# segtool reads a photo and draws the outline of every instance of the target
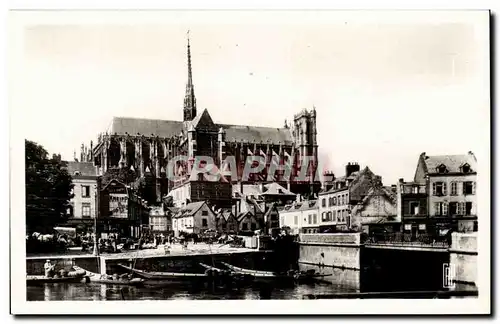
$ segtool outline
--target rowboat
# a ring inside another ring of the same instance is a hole
[[[106,284],[121,285],[125,285],[138,286],[143,284],[144,280],[143,278],[123,279],[119,278],[115,279],[111,276],[102,275],[100,274],[89,271],[77,266],[72,266],[76,270],[85,271],[84,282],[89,283],[99,283]]]
[[[240,268],[224,262],[220,262],[225,266],[232,271],[237,273],[253,275],[255,278],[262,279],[285,279],[297,281],[304,281],[323,278],[333,274],[321,274],[317,273],[313,270],[304,272],[305,271],[294,271],[292,270],[285,273],[278,273],[269,271],[265,271],[248,269]]]
[[[229,271],[225,270],[211,266],[203,263],[199,263],[201,266],[208,270],[211,270],[217,272],[227,272]]]
[[[274,272],[246,269],[234,266],[230,264],[224,262],[220,262],[229,269],[237,273],[248,274],[252,275],[259,278],[264,278],[268,277],[271,278],[282,277]]]
[[[82,277],[81,276],[69,277],[50,277],[50,278],[43,275],[27,275],[26,280],[27,284],[34,284],[55,283],[76,283],[81,281]]]
[[[210,279],[215,281],[219,280],[219,283],[222,283],[227,286],[245,286],[253,282],[254,278],[253,274],[240,273],[229,270],[222,269],[202,263],[198,263],[206,269],[206,273],[210,276]],[[213,278],[215,274],[216,278]]]
[[[207,278],[207,275],[203,273],[191,273],[169,272],[149,272],[132,268],[133,267],[126,266],[120,263],[119,266],[132,272],[143,278],[151,280],[187,280],[200,279]]]

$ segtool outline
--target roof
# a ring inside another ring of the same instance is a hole
[[[272,183],[264,186],[265,188],[264,193],[261,195],[286,195],[295,196],[295,194],[280,185],[276,183]]]
[[[232,217],[234,218],[234,216],[231,210],[232,209],[222,209],[217,215],[218,218],[222,218],[226,221],[228,221],[229,218]]]
[[[348,177],[344,176],[338,178],[333,182],[336,184],[340,182],[344,182],[347,180],[351,180],[351,181],[348,186],[344,186],[340,188],[336,188],[335,184],[333,187],[328,190],[319,193],[322,194],[326,194],[344,190],[357,185],[357,181],[362,177],[362,175],[372,171],[367,167],[364,168],[364,169],[360,171],[356,171],[350,174]]]
[[[251,184],[244,184],[242,187],[242,191],[244,192],[240,192],[240,184],[234,184],[233,187],[233,193],[237,193],[249,196],[252,195],[257,196],[261,195],[262,191],[260,189],[259,185]]]
[[[165,209],[171,213],[174,214],[178,212],[180,208],[178,207],[166,207]]]
[[[182,121],[162,120],[138,118],[118,117],[113,117],[109,132],[113,134],[125,135],[127,133],[132,136],[135,136],[139,134],[147,136],[153,135],[164,138],[170,138],[178,135],[182,132],[184,125]]]
[[[265,207],[263,202],[262,201],[258,201],[254,199],[251,197],[247,197],[247,201],[251,204],[256,207],[257,212],[263,212]]]
[[[255,215],[251,212],[243,212],[238,215],[237,220],[239,222],[241,222],[241,220],[247,217],[254,218],[255,220]]]
[[[97,172],[96,168],[92,162],[82,162],[70,161],[65,163],[67,163],[67,170],[70,175],[73,176],[77,175],[76,173],[78,172],[80,176],[93,176],[97,177]]]
[[[424,162],[427,169],[427,173],[432,174],[438,173],[436,169],[441,165],[445,165],[449,173],[450,172],[458,173],[462,172],[461,168],[464,164],[468,164],[473,172],[475,172],[477,163],[475,156],[470,152],[469,154],[457,155],[451,155],[429,156],[423,155],[422,157]]]
[[[207,204],[203,201],[199,201],[201,202],[196,202],[190,203],[183,207],[179,209],[175,216],[174,215],[175,218],[192,216],[195,215],[198,210],[205,204]]]
[[[286,128],[278,128],[255,126],[238,125],[222,124],[218,124],[218,127],[222,127],[226,133],[225,137],[227,142],[248,140],[250,142],[261,142],[280,143],[284,144],[292,142],[292,135],[290,129]]]
[[[395,220],[395,216],[390,216],[388,217],[380,217],[376,219],[372,220],[365,221],[361,222],[361,225],[380,224],[391,224],[400,223],[396,218]]]
[[[306,201],[299,202],[295,202],[291,204],[285,206],[282,210],[284,212],[289,212],[300,211],[311,210],[317,208],[318,208],[318,200],[304,200]]]
[[[121,117],[113,117],[108,133],[123,135],[127,134],[134,136],[139,134],[147,136],[151,135],[166,138],[170,138],[179,134],[184,130],[185,126],[182,121],[164,120],[137,118]],[[226,141],[242,141],[246,140],[250,142],[276,143],[289,144],[293,141],[291,132],[289,128],[278,128],[255,126],[220,124],[213,124],[218,129],[222,127],[225,131]],[[205,109],[202,113],[197,115],[190,124],[196,127],[200,121],[203,115],[210,117]]]

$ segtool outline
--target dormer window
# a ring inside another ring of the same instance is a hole
[[[446,173],[447,171],[447,169],[445,165],[443,164],[441,164],[441,165],[437,167],[437,172],[440,173]]]
[[[80,176],[81,175],[80,171],[75,171],[74,174],[76,176]]]
[[[462,173],[470,173],[471,171],[470,165],[466,163],[466,165],[465,163],[462,167]]]

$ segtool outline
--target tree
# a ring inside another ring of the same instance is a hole
[[[26,223],[28,232],[41,231],[45,231],[52,228],[59,223],[65,221],[70,200],[73,196],[72,191],[73,187],[72,180],[65,167],[65,163],[60,159],[60,155],[54,155],[50,160],[46,150],[40,145],[31,141],[25,140],[25,155],[26,207]]]

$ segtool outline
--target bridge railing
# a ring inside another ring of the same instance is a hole
[[[400,233],[393,233],[387,234],[374,234],[370,236],[365,236],[364,244],[393,245],[423,246],[440,247],[446,248],[450,246],[449,238],[432,235],[424,234],[419,235],[415,236],[410,234]]]

